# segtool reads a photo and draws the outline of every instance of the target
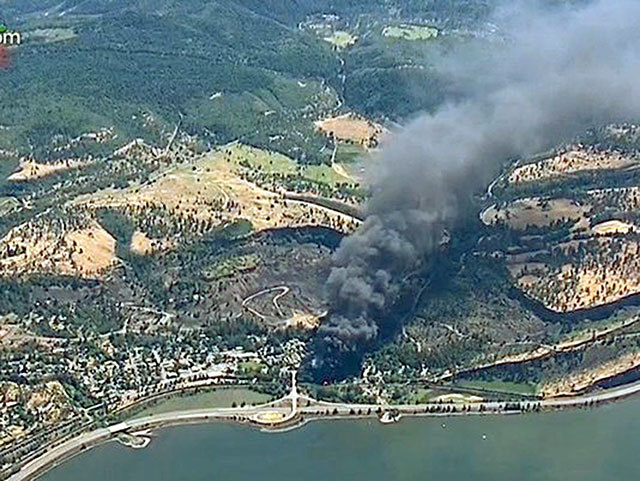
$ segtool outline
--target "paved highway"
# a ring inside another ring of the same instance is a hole
[[[133,432],[170,425],[207,422],[216,420],[255,419],[259,414],[270,413],[280,414],[284,420],[291,420],[296,414],[311,417],[330,411],[330,415],[348,417],[359,410],[365,412],[369,410],[376,413],[379,408],[397,411],[402,414],[409,415],[418,412],[422,414],[446,415],[447,413],[428,413],[428,410],[442,408],[444,404],[396,405],[382,406],[375,404],[343,404],[318,401],[298,393],[294,383],[294,390],[283,398],[260,406],[233,408],[215,408],[172,412],[148,416],[120,423],[86,433],[52,448],[46,453],[25,465],[21,471],[11,476],[7,481],[30,481],[63,460],[80,452],[86,448],[100,444],[113,438],[118,432]],[[632,395],[640,392],[640,381],[635,383],[584,396],[536,401],[522,401],[523,404],[539,404],[542,409],[555,409],[579,406],[587,404],[611,401]],[[477,402],[465,404],[456,404],[459,413],[464,406],[471,414],[486,413],[500,413],[504,411],[505,402]],[[309,406],[301,407],[300,400],[309,402]]]

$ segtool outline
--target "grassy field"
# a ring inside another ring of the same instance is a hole
[[[433,27],[416,25],[401,25],[399,26],[388,26],[383,31],[383,36],[391,38],[395,38],[413,41],[428,40],[437,37],[439,33],[438,29]]]
[[[353,179],[349,177],[346,171],[329,167],[325,164],[317,166],[309,166],[305,168],[303,174],[305,178],[317,182],[326,183],[330,185],[334,185],[342,183],[352,183]]]
[[[377,124],[366,118],[352,114],[347,114],[334,117],[330,117],[315,122],[315,126],[317,130],[340,141],[360,144],[367,147],[375,147],[377,144],[387,133],[386,129],[381,125]]]
[[[44,273],[92,278],[98,276],[115,262],[115,249],[116,241],[95,221],[83,228],[70,228],[62,233],[57,232],[46,221],[26,223],[16,227],[0,240],[0,248],[4,249],[5,254],[0,257],[0,273],[9,276],[24,274]]]
[[[472,380],[474,381],[461,380],[456,383],[457,386],[468,388],[500,392],[516,394],[535,395],[537,392],[537,387],[533,385],[520,383],[497,381],[498,380],[488,381]]]
[[[232,407],[234,403],[239,406],[243,403],[250,404],[259,404],[267,402],[272,398],[268,395],[247,389],[217,389],[190,395],[178,396],[162,400],[157,404],[146,408],[134,414],[131,418],[138,418],[146,416],[181,410],[191,410],[209,408],[219,408]]]
[[[432,401],[436,398],[442,393],[438,391],[430,389],[418,389],[412,397],[409,402],[413,404],[418,403],[416,404],[421,404],[428,403]]]
[[[558,221],[569,220],[576,223],[581,221],[581,225],[588,225],[586,215],[591,206],[581,204],[570,199],[561,198],[546,200],[539,198],[528,198],[513,201],[501,208],[497,208],[495,205],[485,210],[482,214],[482,220],[486,225],[505,224],[514,230],[524,230],[531,226],[536,227],[547,227]]]
[[[365,150],[361,146],[345,143],[339,143],[335,158],[335,162],[347,164],[355,162],[365,155]]]
[[[349,183],[354,181],[349,177],[341,174],[325,164],[317,165],[300,166],[292,159],[284,155],[274,152],[263,150],[240,144],[233,144],[224,150],[226,157],[231,163],[242,166],[246,166],[250,168],[257,169],[266,174],[299,175],[304,179],[327,184],[331,186],[345,182]]]
[[[331,35],[324,38],[324,40],[330,43],[338,48],[343,49],[351,46],[355,44],[358,38],[350,33],[345,31],[335,31]]]
[[[282,154],[259,149],[238,143],[235,143],[228,146],[224,149],[225,158],[231,163],[238,165],[244,165],[253,168],[259,169],[268,174],[295,174],[298,168],[297,163],[290,158]]]

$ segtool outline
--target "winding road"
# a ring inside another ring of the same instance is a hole
[[[254,309],[247,306],[250,301],[258,297],[271,292],[278,291],[282,291],[272,299],[273,304],[280,316],[285,317],[277,301],[292,290],[287,286],[279,286],[277,287],[268,288],[260,291],[249,296],[242,301],[242,306],[250,312],[258,317],[263,320],[266,320],[266,316],[265,316]]]

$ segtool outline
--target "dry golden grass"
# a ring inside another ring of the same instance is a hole
[[[280,412],[274,411],[269,411],[265,412],[261,412],[255,416],[255,420],[260,423],[267,424],[273,424],[278,423],[284,420],[286,415]]]
[[[616,220],[603,222],[591,228],[597,235],[618,234],[626,234],[633,230],[634,230],[634,226],[631,224]]]
[[[70,268],[69,274],[93,275],[98,273],[111,266],[115,259],[115,253],[116,241],[109,233],[97,224],[90,228],[71,232],[64,237],[67,245],[71,244],[73,251],[71,255],[72,265],[63,267]]]
[[[140,187],[133,187],[122,190],[108,190],[76,199],[76,204],[92,208],[155,205],[165,207],[174,214],[201,221],[211,221],[218,225],[223,225],[243,219],[250,221],[256,230],[277,228],[322,225],[346,232],[353,230],[359,223],[356,219],[339,212],[312,204],[285,199],[282,191],[269,191],[242,178],[242,166],[226,157],[224,151],[207,154],[193,162],[167,170],[152,182]]]
[[[341,116],[318,121],[315,124],[317,129],[328,135],[332,135],[336,139],[342,141],[355,143],[367,146],[374,142],[382,139],[387,132],[383,127],[368,120],[354,116],[353,114],[346,114]]]
[[[43,178],[64,171],[81,167],[85,164],[75,161],[69,161],[53,164],[40,164],[33,160],[23,160],[20,164],[20,170],[10,175],[7,180],[16,182],[33,180]]]
[[[434,398],[432,402],[457,403],[470,403],[479,402],[483,401],[483,398],[478,396],[467,394],[455,393],[439,395],[438,397]]]
[[[115,252],[116,240],[98,224],[94,221],[88,228],[67,232],[61,238],[45,226],[36,229],[32,224],[26,223],[11,230],[0,242],[0,251],[5,252],[4,256],[0,258],[0,275],[11,276],[34,273],[48,273],[60,275],[71,275],[80,277],[91,278],[98,276],[115,262]]]
[[[537,198],[515,200],[502,209],[494,205],[485,210],[481,215],[481,219],[486,225],[507,224],[511,229],[524,230],[527,226],[544,227],[561,220],[571,220],[581,225],[588,224],[586,213],[590,210],[590,206],[581,205],[570,199],[558,199],[544,200]]]
[[[149,238],[145,232],[139,231],[135,231],[131,239],[129,248],[132,253],[142,256],[149,255],[154,253],[172,249],[174,245],[170,240],[164,239],[155,239]]]
[[[146,255],[152,252],[152,242],[150,238],[143,232],[139,231],[135,231],[131,239],[130,246],[130,251],[135,254],[140,255]]]
[[[513,262],[507,261],[509,270],[518,285],[525,293],[541,302],[548,308],[557,312],[569,312],[611,303],[631,295],[640,293],[640,245],[636,242],[624,241],[619,251],[615,254],[604,254],[600,258],[587,253],[555,270],[546,265],[540,266],[539,263]],[[614,240],[606,237],[598,240],[601,252],[609,252]],[[578,240],[558,246],[565,250],[576,245]]]
[[[618,151],[608,150],[604,151],[591,147],[577,145],[550,158],[534,163],[521,166],[513,170],[508,179],[509,183],[515,184],[552,179],[564,175],[593,170],[608,170],[625,168],[638,164],[638,159]]]

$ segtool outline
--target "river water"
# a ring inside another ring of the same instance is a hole
[[[636,398],[594,409],[506,416],[404,419],[397,425],[382,425],[374,420],[351,420],[314,422],[294,431],[276,434],[262,433],[248,427],[223,424],[175,427],[160,431],[149,447],[143,450],[132,450],[113,443],[102,446],[73,459],[44,475],[44,481],[340,481],[348,480],[381,481],[554,481],[640,481],[640,399]]]

